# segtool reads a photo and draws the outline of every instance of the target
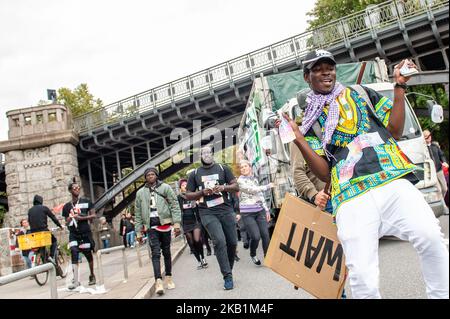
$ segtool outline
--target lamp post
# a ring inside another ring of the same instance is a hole
[[[50,100],[54,103],[56,103],[57,95],[56,90],[51,89],[47,89],[47,94],[48,100]]]

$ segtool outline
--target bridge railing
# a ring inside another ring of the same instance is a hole
[[[221,87],[232,86],[239,81],[269,70],[273,70],[287,63],[295,62],[300,64],[300,60],[310,50],[316,48],[325,48],[350,39],[399,23],[399,21],[407,19],[448,6],[448,0],[394,0],[370,6],[364,10],[350,15],[341,19],[333,21],[314,30],[303,33],[207,69],[105,106],[100,110],[90,112],[75,118],[74,125],[77,132],[82,134],[108,123],[116,123],[129,117],[134,117],[155,108],[186,100],[193,99],[196,95],[210,93]]]

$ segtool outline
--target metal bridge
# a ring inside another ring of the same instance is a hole
[[[224,134],[225,127],[236,128],[245,106],[254,78],[260,74],[266,75],[298,69],[301,65],[301,59],[313,48],[325,48],[333,53],[338,63],[355,62],[379,57],[385,59],[391,71],[394,65],[405,58],[413,58],[422,72],[411,80],[410,84],[448,83],[449,58],[449,0],[397,0],[370,7],[365,10],[331,22],[317,29],[303,33],[166,84],[132,96],[76,118],[73,123],[80,136],[78,151],[80,175],[89,181],[91,198],[95,203],[95,208],[101,209],[143,174],[144,167],[160,164],[170,158],[170,151],[177,141],[169,138],[174,128],[184,128],[193,134],[193,120],[201,120],[203,128],[215,126]],[[185,165],[176,163],[163,172],[162,176],[168,176]],[[113,216],[134,198],[134,192],[113,210]],[[131,168],[133,172],[125,177],[121,176],[123,168]],[[104,194],[95,197],[94,187]]]

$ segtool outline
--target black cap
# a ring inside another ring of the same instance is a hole
[[[149,172],[154,172],[157,177],[159,177],[159,173],[157,169],[154,167],[150,167],[146,169],[144,173],[144,179]]]
[[[311,69],[318,61],[326,59],[327,60],[331,61],[334,66],[336,62],[333,55],[328,51],[320,49],[315,49],[317,50],[310,51],[306,56],[302,62],[303,68],[304,69],[311,70]]]

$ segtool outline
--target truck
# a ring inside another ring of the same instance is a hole
[[[293,71],[265,76],[261,74],[254,81],[238,131],[238,159],[247,159],[252,165],[253,172],[261,184],[274,183],[275,187],[265,193],[267,203],[276,219],[286,193],[297,195],[294,185],[290,159],[289,143],[283,144],[279,134],[273,123],[279,112],[284,112],[294,119],[302,115],[303,110],[300,105],[309,90],[308,84],[304,81],[302,69]],[[439,190],[435,167],[422,133],[422,129],[410,103],[405,98],[405,123],[403,133],[398,145],[414,164],[421,168],[414,173],[421,180],[415,186],[419,189],[437,217],[443,214],[446,208],[442,195]],[[336,65],[337,81],[345,85],[361,84],[393,99],[393,86],[390,82],[385,61],[376,57],[373,61],[340,64]]]

